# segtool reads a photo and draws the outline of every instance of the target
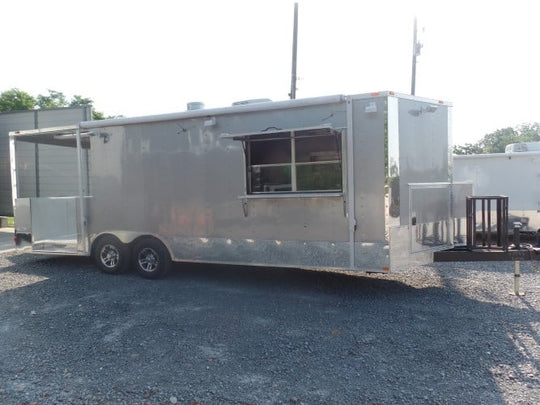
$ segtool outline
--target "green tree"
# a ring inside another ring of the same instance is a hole
[[[46,95],[40,94],[35,98],[27,93],[15,88],[0,93],[0,112],[4,112],[18,110],[31,110],[35,108],[46,109],[68,107],[72,107],[93,106],[93,99],[79,95],[74,95],[70,100],[61,92],[49,89]],[[98,120],[109,119],[123,117],[121,116],[107,116],[102,112],[92,109],[92,120]]]
[[[453,153],[457,155],[481,154],[482,152],[482,147],[477,144],[466,143],[465,145],[455,145],[453,148]]]
[[[82,106],[93,105],[93,101],[92,99],[83,97],[79,95],[74,95],[70,101],[69,103],[69,107],[78,107]]]
[[[484,136],[479,142],[472,144],[468,143],[464,145],[456,145],[453,149],[454,154],[460,155],[469,154],[494,153],[504,153],[506,145],[515,143],[540,141],[540,123],[533,123],[531,124],[523,124],[515,128],[509,127],[497,130]]]
[[[0,112],[14,111],[19,110],[32,110],[36,105],[36,100],[32,96],[27,93],[16,88],[15,88],[5,91],[0,94]]]
[[[485,135],[479,144],[481,147],[483,153],[501,153],[505,151],[505,146],[511,143],[520,142],[519,137],[519,133],[515,129],[508,127],[509,128],[499,129],[492,133]]]
[[[70,101],[69,103],[69,107],[91,106],[93,105],[93,101],[92,99],[83,97],[79,95],[74,95]],[[102,112],[92,109],[92,119],[95,120],[102,120],[110,118],[116,118],[111,116],[108,117]]]
[[[117,117],[109,116],[105,116],[105,114],[103,112],[97,111],[93,109],[92,112],[92,119],[95,120],[102,120],[111,118],[115,118]]]
[[[37,105],[40,109],[46,109],[59,108],[68,106],[68,102],[65,95],[61,92],[56,91],[54,90],[48,89],[48,95],[43,95],[41,94],[36,97]]]
[[[94,101],[90,98],[79,95],[75,95],[68,101],[64,94],[60,92],[48,89],[49,95],[40,95],[37,97],[38,101],[38,108],[49,108],[72,107],[92,106]],[[111,116],[107,116],[103,113],[92,108],[92,120],[101,120],[115,117]]]
[[[533,123],[531,124],[523,124],[518,127],[518,131],[520,135],[520,142],[533,142],[540,141],[540,123]]]

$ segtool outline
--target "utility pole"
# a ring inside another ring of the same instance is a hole
[[[297,47],[298,25],[298,3],[294,3],[294,15],[293,38],[292,61],[291,86],[291,89],[289,95],[291,100],[296,98],[296,91],[297,69]]]
[[[417,40],[417,19],[415,15],[414,21],[413,42],[413,49],[412,70],[411,91],[411,95],[415,95],[416,79],[416,59],[420,54],[421,49],[423,45]]]

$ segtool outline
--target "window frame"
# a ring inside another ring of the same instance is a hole
[[[224,137],[242,141],[244,156],[245,180],[245,187],[246,197],[272,198],[278,196],[284,197],[291,196],[300,196],[304,195],[309,196],[319,195],[324,196],[339,196],[343,195],[345,175],[343,172],[343,144],[344,138],[342,130],[335,129],[328,125],[299,128],[285,130],[276,128],[269,128],[269,130],[256,133],[252,133],[240,135],[225,135]],[[326,189],[298,190],[298,175],[297,168],[310,166],[335,165],[339,165],[340,188],[336,189]],[[333,159],[316,161],[297,161],[297,143],[298,139],[315,138],[317,137],[332,137],[335,143],[335,151],[337,154],[337,159]],[[290,168],[290,190],[264,191],[253,191],[253,183],[252,174],[254,168],[270,168],[272,167],[286,167]],[[270,142],[281,139],[288,139],[290,150],[290,161],[285,163],[277,163],[251,164],[252,160],[251,155],[252,149],[250,146],[252,142]]]

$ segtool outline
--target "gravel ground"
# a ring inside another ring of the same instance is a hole
[[[204,265],[179,265],[164,280],[148,281],[131,274],[114,277],[100,273],[89,259],[9,254],[0,254],[0,403],[5,404],[312,404],[540,404],[540,274],[528,263],[522,263],[524,298],[508,295],[513,287],[513,263],[442,263],[415,268],[398,275],[352,275],[294,270]]]

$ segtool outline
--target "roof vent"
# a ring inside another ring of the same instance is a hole
[[[247,105],[261,103],[267,102],[271,102],[273,100],[266,98],[261,98],[257,99],[252,99],[233,102],[232,106]]]
[[[195,110],[204,109],[205,107],[205,106],[203,102],[190,102],[188,103],[187,104],[187,109],[188,111]]]

